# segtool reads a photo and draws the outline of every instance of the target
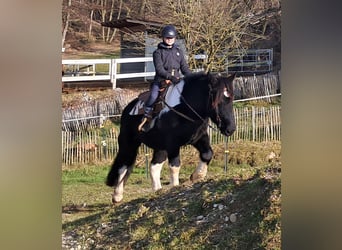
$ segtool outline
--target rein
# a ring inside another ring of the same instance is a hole
[[[195,120],[194,120],[182,113],[176,110],[172,107],[168,105],[165,101],[165,99],[163,99],[162,102],[171,110],[180,116],[192,122],[195,122]]]
[[[194,110],[188,103],[185,99],[184,97],[177,86],[176,84],[175,87],[177,90],[181,98],[188,108],[204,123],[205,123],[205,119]],[[171,110],[180,116],[192,122],[194,122],[196,121],[186,115],[176,110],[172,107],[167,104],[165,100],[166,99],[162,99],[163,103]],[[208,125],[208,126],[216,131],[218,131],[218,129],[209,124]],[[210,95],[212,98],[211,91],[211,87],[210,90]]]

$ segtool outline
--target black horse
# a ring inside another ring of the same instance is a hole
[[[207,174],[207,167],[213,156],[213,152],[211,147],[207,130],[209,125],[209,118],[215,123],[222,134],[226,136],[232,135],[236,128],[233,110],[233,82],[235,75],[226,77],[212,74],[196,73],[185,78],[179,83],[173,86],[173,92],[179,93],[177,97],[168,103],[168,97],[166,97],[165,107],[154,121],[154,126],[147,132],[142,132],[138,131],[139,124],[142,119],[142,115],[132,115],[132,110],[134,110],[139,100],[135,99],[124,108],[121,119],[120,133],[118,138],[119,150],[108,174],[106,182],[108,186],[114,187],[113,202],[120,202],[123,198],[123,188],[134,166],[139,146],[143,143],[153,149],[153,154],[150,173],[152,180],[152,187],[155,191],[161,188],[160,175],[163,164],[168,159],[171,177],[170,181],[172,186],[179,185],[180,156],[179,155],[181,146],[189,144],[193,145],[199,152],[200,161],[197,167],[190,177],[192,181],[202,180]]]

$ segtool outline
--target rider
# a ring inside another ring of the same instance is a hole
[[[166,25],[162,30],[161,34],[162,38],[162,42],[158,43],[158,47],[153,53],[153,61],[156,73],[153,81],[150,88],[150,95],[145,103],[144,110],[144,116],[142,122],[139,126],[139,130],[145,131],[149,130],[149,123],[152,118],[153,106],[159,94],[159,90],[164,87],[163,85],[164,81],[167,83],[173,82],[171,83],[176,84],[180,81],[180,72],[184,75],[190,74],[191,72],[182,52],[181,48],[175,43],[177,32],[173,25]]]

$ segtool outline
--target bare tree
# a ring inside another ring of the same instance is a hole
[[[87,40],[95,41],[100,40],[111,44],[118,30],[100,26],[101,22],[106,22],[125,17],[160,22],[167,24],[171,23],[176,25],[181,36],[184,40],[186,49],[189,56],[189,63],[192,68],[196,68],[198,63],[193,56],[197,54],[206,54],[206,69],[212,71],[223,71],[227,66],[227,58],[233,50],[238,49],[245,50],[268,36],[277,35],[280,44],[280,0],[163,0],[144,0],[140,1],[130,0],[63,0],[62,15],[63,19],[62,36],[62,47],[67,37],[74,39],[75,44]],[[129,40],[145,46],[145,33],[125,33],[122,29],[123,36],[129,36]],[[270,28],[279,30],[275,33],[269,32]]]
[[[112,30],[101,26],[101,22],[110,21],[114,19],[120,19],[124,10],[124,1],[122,0],[63,0],[62,11],[63,26],[62,29],[62,47],[65,41],[68,30],[69,31],[80,40],[95,41],[99,39],[110,44],[113,40],[117,31],[116,29]]]
[[[64,9],[66,10],[62,11],[62,13],[64,13],[63,17],[62,17],[64,25],[62,33],[62,48],[64,47],[65,39],[66,39],[66,35],[68,30],[70,19],[70,14],[71,0],[68,0],[68,2]]]
[[[255,15],[249,5],[242,1],[236,0],[168,0],[168,5],[173,14],[171,21],[178,26],[181,34],[185,39],[187,49],[189,56],[189,64],[196,68],[196,60],[194,60],[193,55],[200,54],[205,54],[207,57],[205,66],[207,71],[224,71],[227,66],[227,58],[233,49],[246,49],[253,41],[264,38],[262,32],[251,29],[252,24],[259,22],[262,18]]]

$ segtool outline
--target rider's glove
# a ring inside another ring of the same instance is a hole
[[[170,79],[171,80],[173,84],[177,84],[180,80],[180,79],[174,76],[171,76]]]

